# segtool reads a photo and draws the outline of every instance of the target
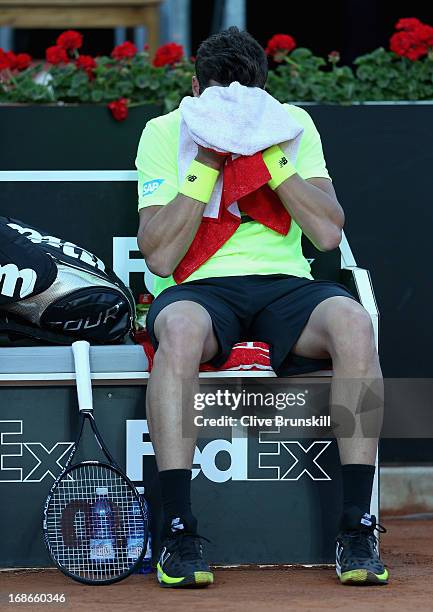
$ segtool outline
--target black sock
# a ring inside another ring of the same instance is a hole
[[[375,466],[362,464],[349,464],[342,466],[343,492],[343,513],[345,514],[351,509],[355,507],[359,509],[363,515],[365,513],[370,513],[370,508],[372,489],[375,472]]]
[[[182,522],[177,521],[178,529],[180,529],[179,525],[183,525],[186,531],[195,533],[197,529],[197,522],[191,511],[191,477],[192,471],[185,469],[162,470],[159,474],[164,515],[163,535],[167,535],[176,529],[172,529],[172,519],[181,518]]]

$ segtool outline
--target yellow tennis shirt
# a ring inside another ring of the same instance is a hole
[[[242,223],[228,241],[208,260],[185,280],[190,281],[213,277],[238,276],[257,274],[285,274],[301,277],[311,278],[310,265],[303,255],[301,243],[302,231],[293,218],[288,235],[283,235],[254,221]],[[138,209],[150,206],[165,206],[177,196],[180,185],[178,174],[178,153],[181,117],[179,109],[170,113],[150,120],[143,131],[137,152],[136,165],[138,172]],[[303,108],[286,104],[287,112],[304,127],[295,165],[298,174],[304,179],[319,177],[329,178],[323,153],[320,136],[309,114]],[[155,276],[153,288],[149,288],[155,296],[168,287],[176,284],[172,276],[165,278]]]

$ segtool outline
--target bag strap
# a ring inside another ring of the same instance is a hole
[[[44,343],[49,343],[57,345],[70,345],[74,342],[76,338],[53,332],[32,325],[28,323],[22,323],[15,319],[11,318],[9,314],[0,312],[0,346],[16,346],[29,344],[29,340],[33,340],[35,344]],[[16,336],[19,338],[14,338]]]

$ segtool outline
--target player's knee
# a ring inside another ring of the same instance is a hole
[[[374,332],[371,318],[367,311],[358,303],[352,300],[348,300],[341,303],[338,308],[331,331],[331,341],[335,349],[341,356],[358,361],[369,360],[376,351],[375,346]]]
[[[194,367],[198,367],[207,333],[207,328],[203,323],[192,319],[185,314],[179,313],[172,313],[164,318],[159,327],[159,346],[158,351],[161,357],[174,364],[176,368],[182,369]]]

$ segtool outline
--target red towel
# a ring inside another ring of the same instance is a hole
[[[228,359],[220,368],[216,368],[208,364],[202,364],[199,371],[216,371],[239,370],[246,370],[257,371],[272,370],[270,363],[269,352],[269,345],[261,342],[242,342],[234,345],[232,350]],[[149,365],[148,371],[152,370],[154,355],[154,350],[149,337],[146,331],[140,331],[135,334],[135,339],[137,343],[142,345],[144,351],[148,359]]]
[[[239,226],[241,219],[239,215],[232,214],[227,208],[234,202],[238,202],[239,210],[271,229],[283,235],[288,235],[292,219],[278,197],[267,184],[271,177],[263,159],[262,152],[249,156],[240,156],[233,160],[230,156],[224,165],[223,189],[218,219],[203,217],[196,234],[187,252],[174,271],[173,277],[176,283],[181,283],[218,251],[235,232]]]

